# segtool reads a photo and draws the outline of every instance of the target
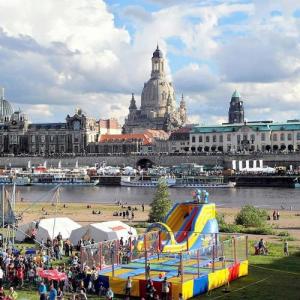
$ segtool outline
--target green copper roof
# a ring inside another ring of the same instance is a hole
[[[266,124],[262,123],[240,124],[233,124],[215,125],[211,125],[197,126],[193,127],[191,133],[210,133],[217,132],[215,133],[231,132],[235,132],[239,131],[242,127],[246,127],[250,128],[254,131],[260,131],[258,132],[269,131],[300,131],[300,122],[297,122],[293,123],[272,123]]]
[[[232,98],[241,98],[240,93],[236,90],[235,90],[232,96]]]

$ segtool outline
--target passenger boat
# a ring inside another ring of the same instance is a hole
[[[98,184],[99,180],[92,181],[90,177],[87,173],[85,169],[75,169],[71,170],[67,169],[48,169],[41,172],[40,171],[32,173],[32,185],[69,185],[90,186],[94,186]]]
[[[233,188],[237,185],[236,184],[235,182],[230,182],[226,183],[177,183],[173,185],[172,186],[172,187],[177,188]]]
[[[165,177],[157,178],[151,178],[151,180],[143,180],[143,178],[142,177],[131,180],[131,177],[129,176],[122,176],[121,179],[121,183],[120,181],[121,186],[132,187],[157,187],[160,179],[161,180],[162,179],[166,181],[167,186],[171,187],[172,186],[176,183],[176,179],[174,178],[163,178]]]
[[[0,178],[0,185],[10,185],[23,186],[27,186],[31,184],[30,178],[26,176],[15,176],[5,175],[1,175]]]
[[[236,186],[236,182],[224,182],[224,177],[222,176],[203,176],[199,177],[193,177],[177,178],[176,183],[171,187],[180,188],[233,188]]]

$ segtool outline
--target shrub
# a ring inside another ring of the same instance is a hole
[[[277,236],[284,237],[289,237],[290,236],[289,232],[285,231],[282,231],[278,233]]]
[[[238,225],[242,225],[246,227],[264,227],[265,224],[267,219],[267,214],[266,210],[260,209],[255,207],[251,205],[245,205],[237,215],[235,219],[235,223]]]

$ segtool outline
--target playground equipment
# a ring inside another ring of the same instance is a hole
[[[166,217],[165,223],[153,223],[147,230],[148,232],[157,230],[160,231],[159,248],[162,252],[176,252],[188,250],[192,250],[208,246],[213,242],[210,234],[214,234],[219,232],[216,217],[216,208],[214,203],[208,203],[209,194],[204,190],[202,191],[198,189],[194,195],[194,201],[191,201],[175,204]]]
[[[158,223],[151,225],[146,233],[130,237],[127,243],[121,246],[118,240],[109,241],[87,246],[81,248],[81,256],[80,260],[83,266],[98,266],[99,272],[98,281],[106,288],[111,287],[116,294],[124,295],[126,281],[129,275],[132,280],[132,286],[131,295],[139,298],[146,297],[146,286],[149,279],[153,281],[157,293],[161,294],[163,281],[165,277],[170,285],[170,298],[178,299],[180,293],[187,299],[224,285],[237,278],[248,274],[248,262],[247,258],[248,244],[246,236],[226,236],[218,233],[218,226],[215,216],[215,205],[208,202],[208,192],[197,190],[192,201],[175,204],[167,216],[165,223]]]

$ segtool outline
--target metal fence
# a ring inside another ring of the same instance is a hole
[[[247,236],[239,235],[230,236],[222,234],[211,234],[205,235],[198,233],[192,233],[198,235],[198,244],[200,240],[201,246],[190,248],[188,241],[182,242],[180,251],[164,251],[163,249],[166,244],[161,231],[154,231],[131,237],[122,244],[117,240],[107,241],[81,247],[80,256],[82,267],[97,267],[101,270],[108,268],[111,269],[113,277],[115,268],[121,265],[124,267],[131,263],[136,264],[145,269],[145,278],[158,276],[163,276],[165,272],[172,272],[173,276],[178,276],[183,281],[192,278],[197,278],[203,274],[216,271],[247,259],[248,245],[248,241]],[[149,274],[149,269],[148,264],[151,264],[151,274]],[[173,235],[178,236],[179,232]]]

